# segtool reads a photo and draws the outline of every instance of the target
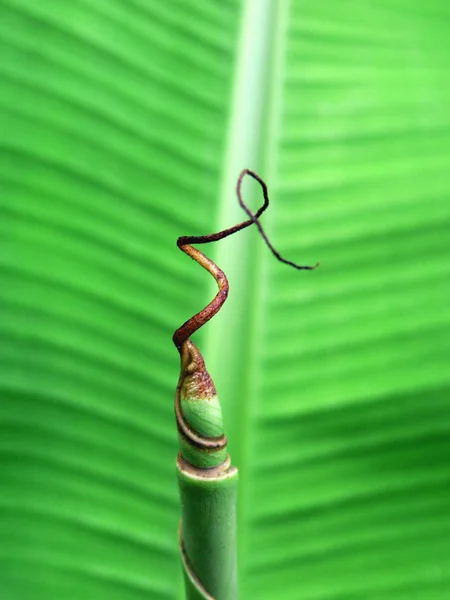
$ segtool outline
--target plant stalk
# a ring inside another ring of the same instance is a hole
[[[180,451],[177,460],[178,479],[180,492],[182,515],[179,538],[188,600],[199,598],[222,600],[235,600],[238,596],[237,583],[236,534],[236,510],[238,471],[230,463],[223,431],[221,410],[214,385],[205,367],[201,354],[191,340],[183,342],[181,353],[181,373],[176,395],[175,408],[179,433]]]

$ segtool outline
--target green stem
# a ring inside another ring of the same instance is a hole
[[[204,594],[197,597],[214,598],[218,600],[233,600],[238,597],[237,586],[236,535],[236,507],[238,472],[236,468],[229,466],[229,459],[225,468],[220,467],[212,472],[193,468],[179,456],[177,462],[179,487],[182,500],[182,524],[180,528],[180,545],[185,573],[185,578],[194,584],[196,592]],[[188,600],[196,597],[187,593]],[[192,586],[186,585],[188,593]]]
[[[180,528],[180,548],[185,574],[187,599],[204,598],[222,600],[233,600],[237,598],[236,526],[237,469],[231,466],[226,446],[227,441],[223,431],[221,410],[214,385],[205,367],[202,356],[194,344],[188,338],[181,347],[181,373],[176,395],[175,407],[180,443],[180,452],[177,459],[178,478],[182,509],[182,518]]]

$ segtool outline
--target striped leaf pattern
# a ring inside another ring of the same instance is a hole
[[[443,600],[450,596],[450,487],[450,367],[450,246],[449,113],[450,81],[449,60],[450,11],[445,2],[344,2],[309,3],[293,0],[289,9],[283,79],[283,104],[280,118],[273,208],[273,236],[283,254],[304,262],[323,261],[319,270],[300,275],[267,258],[260,296],[264,303],[256,348],[259,378],[253,382],[255,395],[251,471],[252,490],[247,560],[247,598],[279,598],[305,600],[373,600],[386,599]]]
[[[240,470],[239,556],[242,598],[301,600],[446,600],[450,594],[450,476],[449,413],[450,290],[449,63],[450,10],[444,0],[279,1],[267,4],[273,33],[254,37],[269,46],[268,87],[250,92],[266,99],[264,131],[259,172],[268,180],[272,203],[263,223],[281,254],[306,265],[321,261],[319,270],[302,274],[276,262],[253,231],[241,235],[247,261],[226,241],[232,297],[220,317],[227,339],[197,338],[216,371],[233,458]],[[236,201],[221,191],[233,114],[233,83],[239,80],[240,27],[253,3],[138,0],[0,0],[0,361],[0,535],[0,597],[10,600],[123,600],[183,598],[176,534],[179,514],[174,461],[177,449],[172,403],[179,361],[170,339],[174,329],[206,303],[212,288],[205,274],[174,247],[178,235],[207,233],[222,227],[223,203]],[[233,276],[247,285],[244,297],[233,297]],[[235,349],[238,360],[220,363],[224,346]],[[245,328],[227,328],[227,322],[245,322]]]
[[[0,528],[3,543],[0,561],[0,597],[12,600],[173,598],[182,590],[177,541],[179,505],[175,474],[177,445],[173,414],[173,397],[178,375],[178,354],[170,341],[173,330],[201,306],[208,290],[204,275],[177,250],[174,242],[179,235],[209,231],[213,226],[231,90],[239,11],[238,3],[216,5],[136,0],[56,1],[1,0],[0,5],[1,52],[0,290],[1,364],[0,374],[1,471]]]

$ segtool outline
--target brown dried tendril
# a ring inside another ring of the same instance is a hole
[[[214,299],[202,310],[188,320],[176,330],[173,336],[173,341],[180,353],[183,345],[192,335],[196,331],[212,318],[220,309],[228,296],[229,288],[228,281],[223,271],[210,259],[191,244],[203,244],[218,241],[248,227],[254,223],[271,251],[278,260],[299,270],[314,270],[319,264],[312,266],[299,265],[282,257],[271,244],[260,222],[259,218],[269,205],[269,197],[266,183],[255,173],[249,169],[245,169],[239,174],[236,190],[239,203],[250,219],[217,233],[200,236],[182,236],[177,239],[177,246],[184,252],[196,261],[212,275],[218,284],[219,290]],[[245,175],[249,175],[260,184],[263,192],[264,202],[256,213],[252,213],[242,199],[241,188]]]

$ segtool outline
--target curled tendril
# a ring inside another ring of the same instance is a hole
[[[200,236],[182,236],[177,239],[177,246],[184,252],[196,261],[212,275],[218,284],[219,290],[214,299],[202,310],[193,316],[174,332],[173,339],[175,345],[181,354],[183,345],[187,342],[194,332],[200,328],[218,312],[226,300],[229,290],[228,281],[223,271],[211,260],[190,244],[203,244],[218,241],[248,227],[254,223],[271,251],[278,260],[299,270],[312,270],[319,266],[319,262],[314,266],[299,265],[282,257],[271,244],[260,222],[259,218],[269,205],[269,197],[266,183],[255,173],[248,169],[244,169],[239,176],[236,189],[239,204],[248,215],[249,219],[232,227],[216,233]],[[263,192],[264,202],[256,213],[252,213],[242,199],[241,188],[245,175],[249,175],[260,184]]]
[[[178,238],[177,244],[180,249],[196,261],[212,275],[218,284],[219,290],[213,300],[202,310],[189,319],[174,332],[173,341],[181,356],[181,371],[175,398],[175,408],[177,427],[186,452],[187,446],[191,449],[186,457],[182,450],[181,455],[188,463],[194,459],[193,465],[199,466],[199,456],[204,457],[206,452],[209,461],[208,466],[203,472],[212,474],[217,469],[226,470],[229,465],[229,458],[226,454],[227,439],[224,433],[215,437],[196,431],[186,418],[182,406],[182,398],[211,399],[217,395],[214,384],[206,369],[201,353],[189,337],[212,318],[220,309],[228,296],[229,286],[224,272],[211,260],[191,244],[202,244],[220,240],[255,223],[264,240],[278,260],[301,270],[312,270],[318,266],[303,266],[284,259],[274,248],[269,241],[258,219],[269,205],[269,198],[266,184],[258,175],[246,168],[239,176],[236,190],[239,203],[250,219],[217,233],[201,236],[185,236]],[[264,200],[262,205],[254,214],[244,203],[241,192],[242,182],[247,174],[261,184]]]

